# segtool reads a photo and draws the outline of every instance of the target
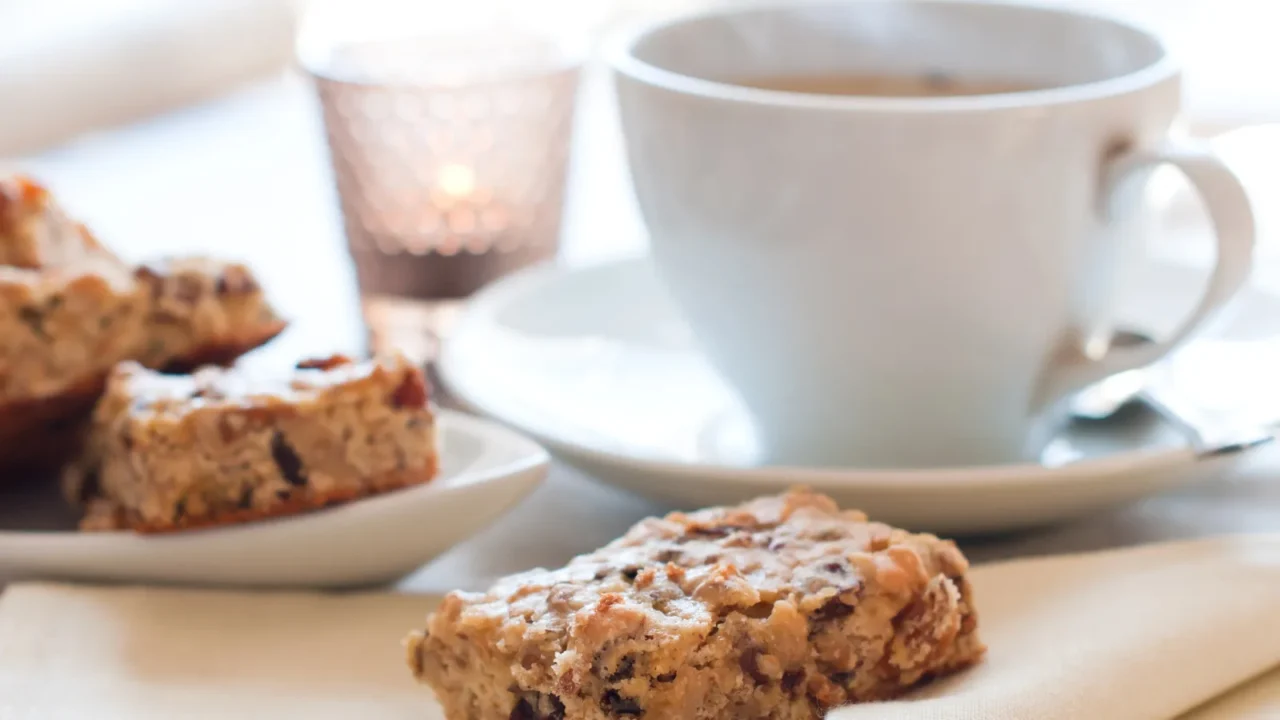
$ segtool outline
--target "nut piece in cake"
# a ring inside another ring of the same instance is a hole
[[[676,720],[811,720],[840,705],[895,697],[934,677],[968,666],[983,656],[964,558],[953,543],[868,521],[862,513],[839,510],[827,496],[796,491],[743,504],[643,521],[618,540],[553,571],[536,570],[506,578],[484,593],[453,592],[405,644],[412,673],[433,688],[449,720],[614,720],[625,718]]]
[[[147,533],[243,522],[313,509],[430,481],[438,468],[433,419],[423,373],[402,357],[392,356],[363,362],[336,357],[304,362],[284,377],[258,377],[235,370],[204,368],[191,375],[161,375],[130,361],[111,373],[105,393],[94,412],[91,434],[84,457],[63,473],[66,492],[87,504],[83,529],[132,529]]]

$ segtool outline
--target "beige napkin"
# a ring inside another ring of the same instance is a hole
[[[416,685],[409,676],[399,642],[408,629],[420,625],[430,604],[427,598],[399,595],[360,595],[264,594],[140,588],[101,588],[48,585],[14,585],[0,597],[0,719],[80,720],[283,719],[316,720],[440,720],[429,691]]]
[[[979,568],[973,573],[990,657],[977,669],[933,686],[914,699],[838,711],[833,718],[901,720],[1141,720],[1184,716],[1188,720],[1280,717],[1280,672],[1232,690],[1280,664],[1280,535],[1213,539],[1078,556],[1028,560]],[[398,642],[406,630],[419,624],[431,600],[407,595],[338,595],[229,593],[163,589],[16,585],[0,597],[0,718],[78,718],[147,720],[165,718],[395,718],[440,719],[429,694],[409,679]]]

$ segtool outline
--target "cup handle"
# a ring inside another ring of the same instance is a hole
[[[1111,349],[1100,358],[1090,358],[1078,346],[1063,354],[1048,370],[1038,396],[1047,404],[1111,375],[1152,364],[1171,352],[1198,332],[1242,289],[1251,274],[1256,233],[1254,217],[1246,191],[1237,176],[1202,143],[1177,142],[1152,149],[1131,150],[1109,161],[1104,169],[1101,202],[1103,218],[1110,222],[1118,212],[1117,197],[1126,182],[1144,176],[1145,172],[1167,164],[1181,171],[1201,196],[1215,231],[1217,250],[1216,264],[1207,288],[1195,309],[1168,338],[1151,344]]]

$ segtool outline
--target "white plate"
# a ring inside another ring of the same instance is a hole
[[[578,269],[544,266],[510,277],[476,296],[444,349],[440,370],[445,382],[464,404],[531,434],[563,458],[605,482],[684,508],[730,502],[804,483],[886,521],[946,533],[975,533],[1026,527],[1075,516],[1225,471],[1238,455],[1199,461],[1173,430],[1151,419],[1116,430],[1078,429],[1057,441],[1044,464],[901,471],[757,467],[751,426],[740,403],[694,349],[692,337],[645,260],[637,259]],[[1123,314],[1124,324],[1160,333],[1192,305],[1205,274],[1195,269],[1158,263],[1143,268]],[[1280,300],[1252,289],[1217,334],[1237,341],[1280,336]]]
[[[438,416],[441,450],[441,475],[430,483],[307,514],[237,526],[165,535],[142,536],[131,533],[75,533],[75,520],[48,478],[13,479],[0,486],[0,579],[51,578],[216,585],[333,587],[382,583],[402,577],[488,525],[536,487],[546,476],[550,458],[537,444],[491,422],[443,410]]]

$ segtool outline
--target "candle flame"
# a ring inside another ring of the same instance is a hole
[[[475,174],[472,168],[460,164],[452,163],[441,166],[438,172],[437,181],[440,188],[445,194],[455,198],[467,197],[475,191]]]

